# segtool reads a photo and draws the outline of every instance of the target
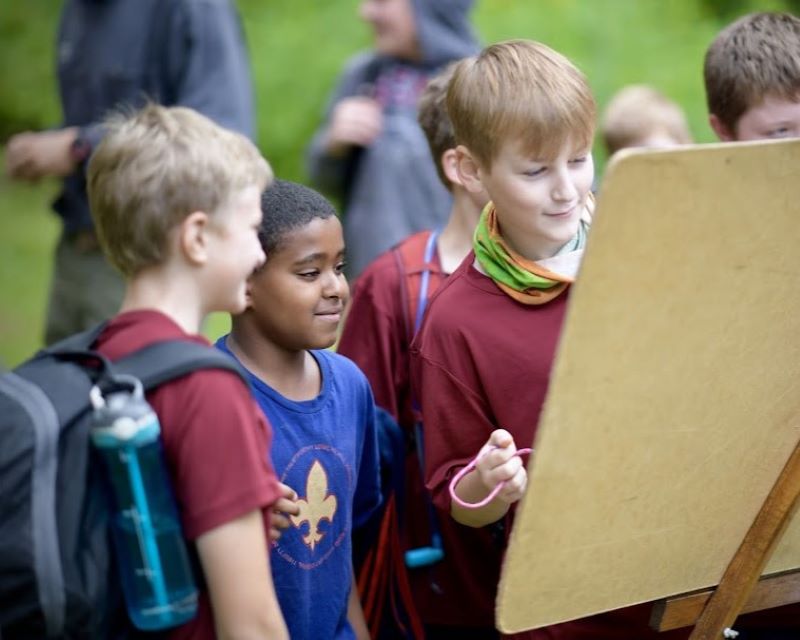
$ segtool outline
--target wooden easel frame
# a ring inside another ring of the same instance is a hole
[[[723,637],[724,630],[731,627],[739,614],[800,602],[800,569],[760,579],[761,574],[792,516],[800,495],[800,443],[798,443],[766,499],[716,588],[668,598],[655,603],[650,625],[660,632],[695,624],[690,640],[718,640]]]

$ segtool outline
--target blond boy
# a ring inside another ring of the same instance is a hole
[[[788,13],[766,13],[748,14],[722,30],[711,44],[705,56],[704,75],[710,125],[721,141],[739,141],[796,137],[800,136],[800,19]]]
[[[448,108],[457,141],[457,166],[462,184],[473,193],[485,189],[491,200],[478,223],[472,253],[439,289],[412,347],[412,384],[423,408],[426,482],[438,506],[462,524],[494,532],[499,543],[473,548],[469,570],[485,569],[487,562],[499,569],[516,503],[526,490],[527,474],[517,449],[533,442],[570,291],[586,243],[594,172],[591,154],[596,106],[585,78],[566,58],[541,43],[519,40],[489,45],[477,58],[460,63],[448,91]],[[655,634],[648,627],[649,609],[637,607],[520,635],[538,639],[669,639],[686,637],[684,633]],[[477,458],[477,467],[455,487],[457,500],[451,499],[448,488],[453,475]],[[477,508],[465,506],[486,500]]]
[[[441,181],[452,195],[452,207],[444,228],[422,231],[410,236],[372,262],[357,280],[347,319],[337,350],[357,363],[370,381],[377,405],[390,414],[404,432],[405,442],[392,453],[396,459],[404,461],[403,501],[396,505],[400,549],[420,556],[426,548],[430,558],[423,563],[403,563],[402,557],[388,552],[359,568],[368,576],[387,566],[397,580],[409,579],[412,601],[403,605],[418,612],[427,638],[465,637],[493,627],[492,595],[497,576],[461,571],[462,558],[470,556],[471,540],[482,540],[483,532],[467,529],[450,519],[432,515],[422,480],[418,448],[405,443],[416,443],[418,423],[413,411],[409,370],[409,348],[417,321],[437,289],[471,251],[474,230],[487,199],[485,192],[472,193],[463,187],[456,169],[456,143],[446,107],[447,89],[456,67],[455,62],[431,78],[420,97],[418,119],[424,132]],[[395,608],[387,605],[386,610],[378,609],[376,617],[393,617]],[[385,584],[378,596],[388,601],[393,584]],[[437,534],[441,540],[441,550],[435,547]],[[376,598],[375,594],[363,593],[364,598]],[[391,518],[393,514],[384,512],[383,519]]]
[[[629,85],[617,92],[609,102],[602,119],[601,132],[609,157],[622,148],[639,147],[655,149],[665,148],[692,143],[692,138],[684,112],[678,104],[670,100],[659,91],[647,85]]]
[[[98,349],[113,360],[152,343],[175,338],[208,344],[199,334],[203,318],[213,310],[236,312],[244,310],[246,278],[265,260],[256,231],[261,218],[260,191],[273,179],[268,164],[245,136],[223,129],[191,109],[148,106],[135,114],[113,118],[103,140],[92,157],[88,170],[88,194],[99,239],[111,263],[125,276],[127,288],[120,313],[109,322],[98,340]],[[271,436],[268,424],[258,411],[244,383],[229,372],[203,370],[162,386],[147,396],[161,421],[163,444],[182,519],[184,537],[195,546],[204,575],[198,617],[173,632],[175,638],[253,637],[286,638],[287,632],[275,595],[270,572],[267,537],[270,509],[280,507],[280,489],[266,454]]]

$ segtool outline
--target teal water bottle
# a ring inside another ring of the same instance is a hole
[[[117,375],[113,377],[114,391],[104,395],[96,385],[90,394],[93,410],[91,440],[103,461],[113,503],[111,527],[127,610],[134,625],[141,630],[165,629],[187,622],[196,615],[198,595],[163,455],[158,418],[145,399],[141,382],[132,376]]]

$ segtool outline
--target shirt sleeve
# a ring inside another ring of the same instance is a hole
[[[271,435],[266,419],[253,401],[247,388],[233,373],[214,370],[204,370],[163,386],[154,392],[151,401],[161,421],[165,454],[169,464],[186,537],[191,539],[256,509],[265,510],[279,498],[277,480],[269,456]]]
[[[454,365],[463,365],[470,357],[465,356],[457,362],[447,364],[421,353],[414,342],[411,353],[412,383],[420,404],[424,424],[423,435],[426,486],[431,493],[436,506],[449,512],[451,500],[449,493],[449,483],[455,473],[470,462],[477,454],[495,428],[486,402],[475,388],[466,380],[468,372],[455,371]],[[427,330],[436,334],[435,322],[426,322]],[[460,345],[461,354],[467,354],[466,345]]]
[[[381,491],[379,457],[376,427],[376,414],[374,401],[367,382],[362,378],[364,405],[365,404],[363,434],[363,441],[358,469],[358,475],[353,504],[353,528],[357,529],[363,525],[378,508],[381,502]]]

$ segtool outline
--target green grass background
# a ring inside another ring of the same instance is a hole
[[[615,91],[627,83],[649,82],[684,107],[697,143],[714,139],[706,120],[701,68],[704,51],[720,27],[750,10],[800,10],[799,0],[478,0],[473,18],[483,43],[518,37],[537,39],[568,55],[587,75],[602,109]],[[370,45],[370,30],[357,19],[357,0],[238,0],[250,49],[258,108],[258,144],[280,177],[304,181],[303,150],[318,122],[328,94],[347,56]],[[12,183],[0,174],[0,364],[14,366],[40,346],[53,246],[58,236],[58,222],[49,212],[49,203],[58,189],[53,180],[34,185]],[[54,71],[54,39],[60,6],[55,0],[28,0],[3,3],[0,14],[0,144],[16,131],[49,127],[59,122],[60,115]],[[225,316],[215,316],[205,328],[210,338],[219,335],[228,326]],[[594,152],[600,175],[606,159],[599,145]]]

